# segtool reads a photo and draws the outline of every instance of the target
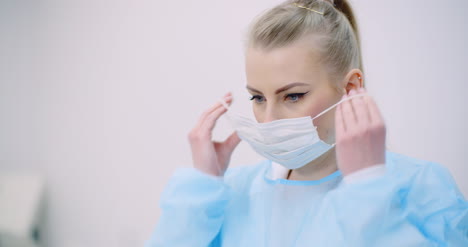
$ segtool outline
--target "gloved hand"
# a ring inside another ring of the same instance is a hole
[[[376,165],[385,163],[385,149],[386,127],[379,110],[375,102],[368,94],[362,97],[357,97],[342,103],[338,107],[335,113],[336,143],[336,153],[338,166],[344,176],[348,175],[359,170]],[[366,93],[366,89],[360,88],[357,92],[354,90],[349,91],[349,96],[359,93]],[[347,97],[347,95],[343,95],[343,99]]]
[[[221,103],[216,103],[215,105],[205,111],[201,116],[197,124],[189,133],[188,137],[191,148],[194,167],[207,174],[217,176],[223,176],[228,167],[231,156],[232,153],[241,140],[234,131],[224,142],[214,142],[212,139],[212,131],[219,117],[224,114],[227,110]],[[225,102],[230,105],[232,101],[232,96],[230,92],[224,96]]]

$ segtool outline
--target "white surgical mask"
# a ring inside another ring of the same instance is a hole
[[[240,115],[231,111],[228,105],[222,99],[221,102],[228,110],[226,116],[239,137],[248,143],[260,155],[289,169],[296,169],[304,166],[322,155],[334,147],[336,144],[328,144],[321,140],[317,131],[317,127],[313,124],[313,120],[319,117],[332,109],[344,101],[349,100],[355,97],[363,96],[365,94],[357,94],[341,100],[337,103],[328,108],[313,118],[309,116],[297,118],[281,119],[266,123],[259,123],[249,118]]]

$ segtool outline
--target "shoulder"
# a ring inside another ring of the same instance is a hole
[[[401,184],[405,184],[408,191],[427,194],[430,190],[432,195],[439,194],[450,194],[457,198],[463,198],[463,196],[459,190],[453,178],[447,168],[442,165],[435,162],[415,158],[405,155],[387,151],[386,156],[387,173],[391,178],[392,180],[397,181]]]
[[[430,172],[444,176],[450,175],[449,171],[445,167],[440,164],[434,162],[416,158],[412,157],[402,154],[390,151],[386,151],[386,162],[387,168],[390,173],[395,173],[400,175],[405,174],[411,174],[416,175],[421,173]]]
[[[441,175],[445,175],[449,174],[448,170],[440,164],[430,161],[416,158],[395,152],[387,151],[386,154],[386,163],[388,171],[395,174],[402,175],[407,174],[405,175],[410,175],[410,174],[414,175],[419,174],[423,172],[431,172],[440,173]]]

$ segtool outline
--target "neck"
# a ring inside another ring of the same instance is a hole
[[[334,172],[338,169],[335,152],[335,146],[333,148],[315,160],[300,168],[295,169],[290,171],[288,178],[290,180],[308,181],[309,180],[318,180],[327,176]]]

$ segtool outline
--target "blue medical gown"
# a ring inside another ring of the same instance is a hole
[[[386,174],[373,178],[362,179],[351,183],[344,181],[339,171],[317,181],[295,181],[283,179],[272,179],[269,175],[272,168],[271,162],[267,160],[253,166],[229,168],[223,179],[204,174],[192,168],[178,169],[169,182],[162,195],[160,203],[162,213],[155,230],[145,247],[174,246],[184,246],[189,247],[208,246],[237,247],[242,246],[269,247],[282,246],[468,246],[468,203],[458,189],[453,179],[445,168],[437,164],[412,158],[391,152],[386,152]]]

